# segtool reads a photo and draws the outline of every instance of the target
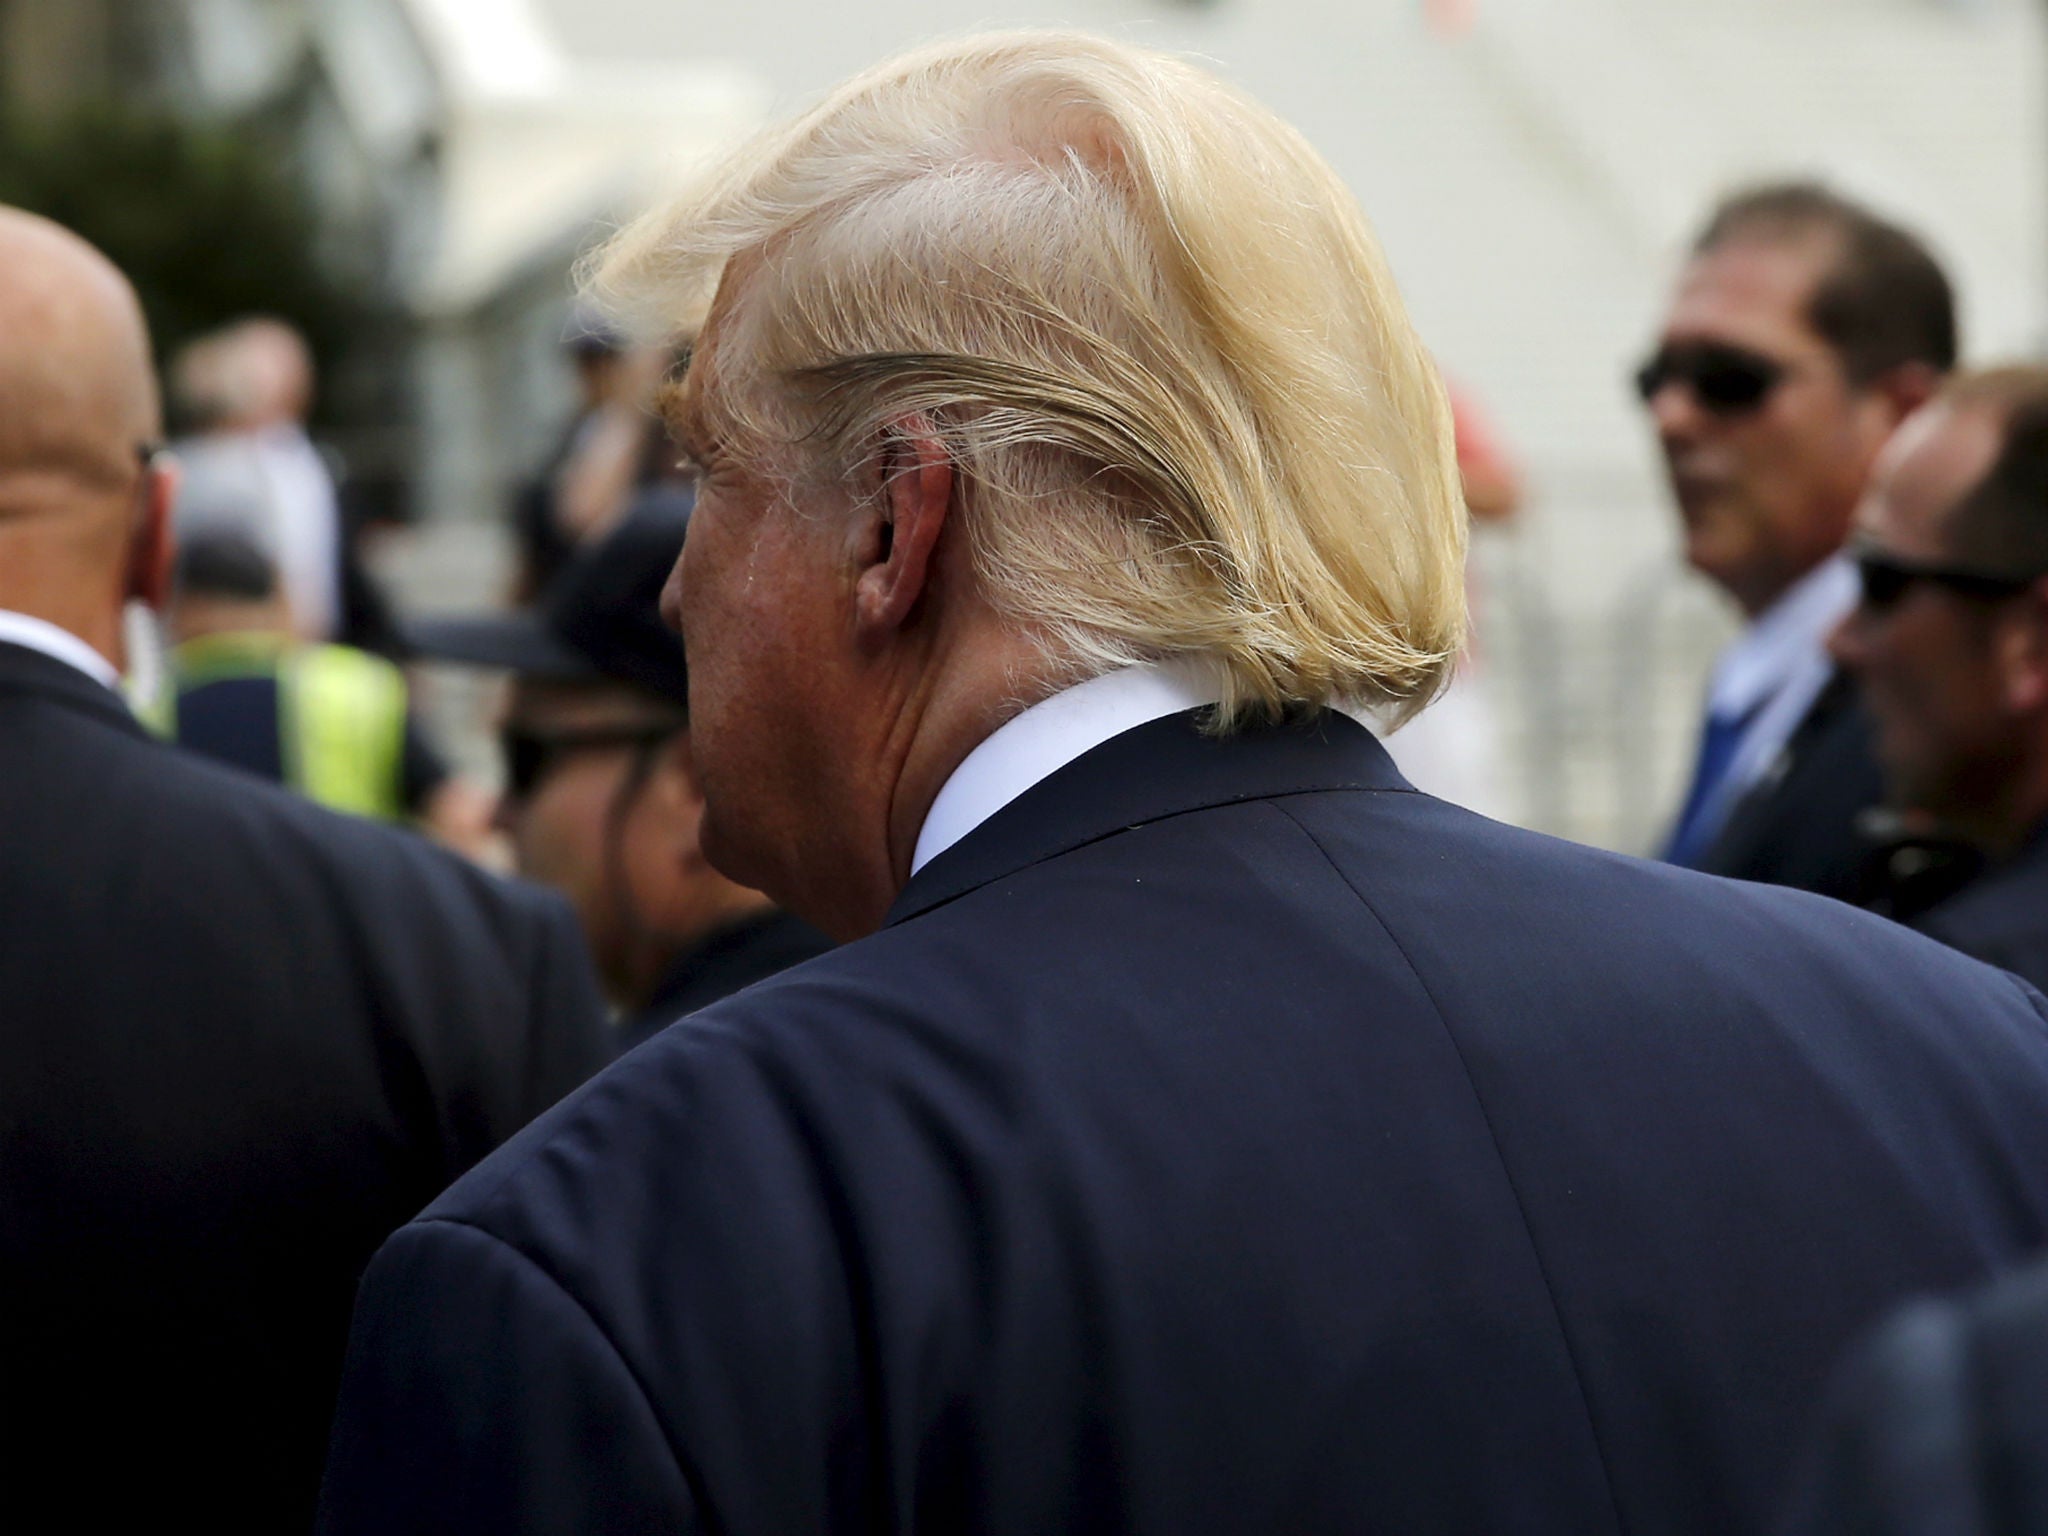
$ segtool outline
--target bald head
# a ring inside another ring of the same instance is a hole
[[[0,607],[33,614],[74,632],[119,663],[119,614],[125,598],[158,596],[170,491],[169,473],[144,469],[137,448],[157,440],[160,414],[145,323],[134,291],[119,271],[88,243],[44,218],[0,206]]]
[[[85,241],[47,220],[12,209],[0,210],[0,383],[0,510],[22,489],[9,483],[24,478],[72,480],[89,490],[133,484],[136,444],[154,440],[160,427],[146,328],[133,290],[117,269]]]

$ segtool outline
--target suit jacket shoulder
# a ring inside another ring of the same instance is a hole
[[[1977,958],[2020,975],[2038,988],[2048,989],[2048,838],[2037,835],[2025,849],[2005,864],[1993,868],[1954,895],[1924,913],[1912,926]]]
[[[0,785],[15,811],[5,832],[11,886],[26,903],[28,888],[77,881],[103,856],[126,867],[103,926],[109,939],[157,929],[151,951],[207,956],[227,976],[250,962],[247,943],[266,929],[282,931],[287,953],[315,943],[358,965],[379,1017],[406,1030],[429,1076],[492,1086],[484,1099],[465,1086],[466,1112],[483,1111],[455,1172],[587,1075],[602,1058],[602,1011],[572,914],[556,894],[482,870],[415,835],[336,813],[257,778],[159,743],[90,682],[34,672],[47,691],[8,689],[9,671],[0,668],[0,708],[7,708],[12,749],[0,757]],[[19,654],[4,658],[19,678]]]
[[[1839,1372],[1802,1463],[1782,1531],[1788,1536],[2035,1536],[2048,1531],[2048,1268],[2036,1266],[1962,1299],[1919,1301],[1901,1311],[1858,1348]]]
[[[554,1491],[493,1528],[942,1529],[1718,1531],[1756,1527],[1778,1492],[1788,1439],[1838,1345],[1913,1287],[1985,1271],[2048,1236],[2048,1050],[2039,1013],[2015,982],[1879,919],[1798,893],[1738,885],[1504,829],[1407,789],[1363,732],[1329,720],[1214,742],[1177,720],[1127,733],[1050,778],[918,873],[882,931],[710,1007],[617,1064],[453,1189],[374,1266],[365,1286],[323,1514],[328,1532],[432,1528],[414,1509],[511,1508],[501,1464]],[[612,1406],[495,1391],[506,1358],[591,1381],[631,1378]],[[451,1298],[527,1264],[542,1289],[522,1316],[452,1320]],[[633,1487],[666,1465],[681,1491],[626,1520],[604,1504],[610,1455]],[[602,1432],[560,1427],[594,1411]]]
[[[629,1051],[680,1018],[833,948],[826,935],[787,912],[772,909],[748,915],[701,938],[672,964],[654,1000],[636,1016],[623,1019],[616,1028],[620,1052]]]
[[[218,1530],[284,1530],[309,1519],[354,1288],[376,1245],[458,1175],[595,1067],[603,1017],[572,917],[556,898],[481,873],[409,834],[338,815],[147,736],[112,694],[56,661],[0,644],[0,930],[0,1146],[0,1479],[0,1525],[137,1524],[166,1503],[203,1502]],[[123,1477],[103,1476],[107,1444],[120,1444]]]

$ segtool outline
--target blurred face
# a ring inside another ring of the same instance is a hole
[[[519,873],[559,890],[574,907],[599,971],[615,1001],[637,1007],[679,945],[660,933],[655,919],[673,906],[672,889],[685,872],[690,828],[673,825],[680,787],[669,780],[687,773],[674,716],[628,687],[604,683],[551,683],[522,678],[516,682],[504,726],[509,784],[498,817],[511,842]],[[693,806],[693,792],[680,797]]]
[[[1857,675],[1878,734],[1877,749],[1894,805],[1965,825],[1996,797],[1996,785],[2012,769],[2019,722],[2006,705],[1996,644],[2006,605],[1929,580],[1912,580],[1867,594],[1830,642],[1837,660]],[[1949,510],[1984,478],[1998,451],[1998,427],[1982,414],[1934,406],[1909,419],[1881,458],[1857,520],[1858,548],[1907,566],[1942,567],[1958,564],[1942,531]]]
[[[1835,353],[1806,320],[1808,303],[1829,255],[1811,246],[1737,241],[1696,257],[1684,271],[1654,356],[1640,379],[1682,521],[1686,558],[1696,569],[1728,590],[1749,614],[1758,613],[1841,545],[1874,457],[1894,423],[1893,406],[1876,391],[1851,388]]]

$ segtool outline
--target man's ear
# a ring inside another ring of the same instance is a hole
[[[893,422],[883,431],[879,491],[870,511],[855,589],[856,623],[864,634],[879,635],[901,629],[910,619],[929,586],[935,552],[952,506],[956,479],[952,458],[923,416],[908,416]]]
[[[122,599],[138,601],[160,613],[168,602],[172,581],[174,546],[171,523],[179,480],[179,468],[174,460],[159,454],[145,469],[138,489],[136,521],[130,543]]]
[[[2038,714],[2048,710],[2048,576],[2037,580],[2015,605],[2016,612],[2001,621],[1995,639],[1994,661],[2004,702],[2013,713]]]

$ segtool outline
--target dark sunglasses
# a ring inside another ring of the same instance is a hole
[[[1912,561],[1866,544],[1852,551],[1860,579],[1864,607],[1874,611],[1886,611],[1896,606],[1916,583],[1934,584],[1966,596],[1992,599],[2013,596],[2033,585],[2040,575],[2014,575]]]
[[[1638,368],[1633,380],[1640,399],[1648,406],[1668,384],[1683,383],[1703,409],[1720,416],[1737,416],[1757,409],[1788,373],[1784,364],[1744,349],[1716,344],[1667,346],[1661,349]]]
[[[652,723],[646,722],[554,731],[541,731],[510,724],[501,729],[500,740],[506,772],[505,793],[514,800],[526,800],[561,762],[574,753],[627,746],[644,753],[653,751],[684,728],[678,721]]]

